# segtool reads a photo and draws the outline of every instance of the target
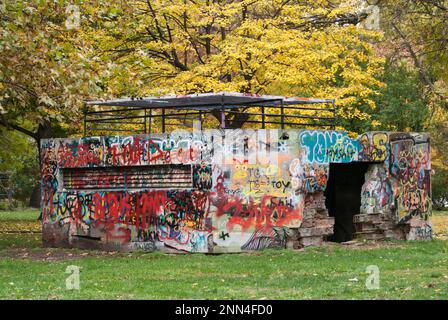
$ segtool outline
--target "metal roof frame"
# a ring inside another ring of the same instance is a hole
[[[334,99],[303,98],[228,92],[223,91],[215,93],[205,93],[182,95],[170,95],[139,98],[128,98],[109,100],[85,100],[84,113],[84,136],[90,131],[111,131],[124,132],[129,130],[109,128],[88,128],[86,124],[129,124],[142,125],[143,130],[136,130],[141,133],[151,132],[152,119],[162,118],[162,133],[166,128],[166,120],[175,119],[181,116],[193,116],[202,122],[202,117],[206,114],[220,112],[220,129],[226,129],[226,115],[232,115],[261,116],[261,120],[248,119],[242,123],[259,123],[263,129],[268,124],[279,124],[283,130],[286,125],[293,126],[304,126],[329,127],[335,129],[336,123],[336,108]],[[307,111],[331,111],[332,117],[315,115],[311,116],[296,114],[285,114],[285,110]],[[309,122],[299,123],[284,121],[293,118],[305,119]],[[260,113],[250,112],[244,112],[249,108],[259,108]],[[266,112],[267,109],[272,110],[280,109],[278,114]],[[144,114],[134,115],[125,115],[130,112],[141,112]],[[316,104],[325,105],[322,107],[313,107],[307,106]],[[281,121],[266,121],[269,120],[276,120],[279,116]],[[144,120],[141,122],[132,122],[137,119]],[[153,114],[157,110],[161,114]],[[331,104],[330,108],[325,106]],[[239,111],[242,107],[243,111]]]

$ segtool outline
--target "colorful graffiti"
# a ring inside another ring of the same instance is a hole
[[[193,167],[193,188],[201,190],[210,190],[212,186],[212,172],[211,165],[208,164],[204,162],[199,163],[201,164],[195,164]]]
[[[360,136],[359,139],[361,145],[361,149],[359,155],[359,161],[382,161],[386,160],[387,154],[388,134],[383,132],[374,132],[369,134],[365,133]]]
[[[425,219],[429,216],[431,202],[430,199],[430,172],[431,168],[430,157],[429,142],[428,137],[419,135],[393,133],[389,136],[391,149],[390,156],[389,169],[391,174],[396,192],[397,212],[401,222],[408,220],[411,217],[417,215]]]
[[[358,156],[359,144],[358,140],[349,138],[346,133],[331,131],[304,131],[300,133],[300,145],[306,149],[305,156],[306,161],[312,163],[326,163],[335,162],[335,163],[356,161]]]
[[[231,231],[237,224],[243,232],[251,228],[271,227],[273,226],[278,227],[295,224],[299,227],[301,219],[301,213],[302,209],[300,204],[295,204],[293,199],[273,197],[268,195],[263,196],[260,203],[251,197],[242,199],[236,196],[228,196],[221,193],[213,203],[216,208],[216,215],[218,218],[224,215],[228,217],[227,227]]]
[[[292,186],[295,190],[299,190],[306,193],[313,193],[319,191],[325,191],[327,183],[328,177],[328,164],[308,163],[302,164],[299,159],[295,159],[290,162],[289,171],[291,175]]]
[[[404,223],[412,218],[427,219],[430,214],[430,164],[428,139],[425,135],[376,132],[363,134],[357,139],[351,139],[345,132],[297,130],[225,130],[214,135],[210,132],[154,135],[95,137],[76,139],[48,139],[41,142],[42,176],[42,205],[45,239],[58,239],[73,245],[82,240],[93,247],[99,244],[110,244],[126,250],[179,250],[191,252],[222,252],[260,249],[285,246],[289,231],[312,225],[309,220],[302,226],[306,214],[325,209],[324,192],[328,184],[330,163],[347,163],[355,161],[378,162],[370,164],[360,196],[362,213],[395,214],[397,222]],[[226,136],[236,140],[226,141]]]
[[[361,214],[382,213],[390,213],[391,206],[393,203],[393,191],[390,182],[387,177],[387,171],[383,164],[372,164],[369,168],[365,175],[365,182],[362,187],[361,194],[361,207],[360,212]]]
[[[206,239],[211,230],[211,224],[207,216],[209,209],[208,194],[200,191],[153,191],[131,192],[118,191],[102,192],[86,193],[81,192],[71,193],[56,193],[49,205],[49,209],[45,218],[46,223],[56,222],[60,225],[69,224],[73,225],[75,230],[75,236],[91,236],[91,232],[97,233],[99,229],[103,230],[102,239],[107,242],[116,242],[123,244],[130,242],[143,242],[168,241],[172,247],[182,250],[193,251],[208,251]]]

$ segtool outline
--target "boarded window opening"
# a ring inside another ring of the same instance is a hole
[[[144,166],[118,167],[74,168],[63,168],[63,185],[66,190],[91,190],[106,189],[110,190],[143,189],[164,189],[168,188],[187,189],[193,187],[192,178],[192,169],[191,165],[170,164],[168,165],[154,165]]]

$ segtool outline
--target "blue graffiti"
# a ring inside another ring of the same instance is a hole
[[[321,131],[302,131],[299,137],[299,141],[302,147],[307,149],[305,161],[311,163],[315,162],[320,163],[331,163],[329,162],[344,163],[353,161],[357,161],[358,154],[361,146],[358,140],[349,138],[345,133],[337,132],[333,131],[329,132]]]

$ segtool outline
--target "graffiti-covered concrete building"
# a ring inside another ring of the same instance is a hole
[[[431,168],[429,136],[418,133],[368,132],[352,139],[346,132],[333,130],[285,129],[267,129],[267,114],[262,114],[262,129],[226,129],[207,129],[131,135],[93,136],[79,138],[43,140],[41,144],[42,184],[43,241],[46,246],[67,246],[97,248],[115,250],[154,250],[220,253],[279,247],[293,248],[320,244],[324,241],[347,241],[354,238],[375,239],[431,239],[430,172]],[[221,99],[221,114],[224,121],[226,109]],[[283,98],[282,107],[286,106],[294,98]],[[283,123],[289,118],[288,112],[282,111]]]

